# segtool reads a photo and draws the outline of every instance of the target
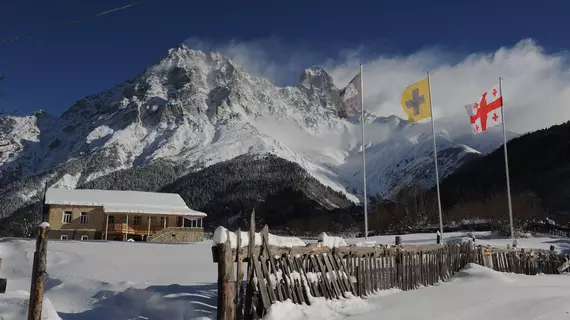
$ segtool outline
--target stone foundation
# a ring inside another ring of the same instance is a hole
[[[147,240],[150,242],[179,243],[184,242],[197,242],[202,241],[204,237],[204,233],[203,228],[167,228],[152,236]]]

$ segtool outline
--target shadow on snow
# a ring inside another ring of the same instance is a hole
[[[151,286],[145,289],[128,289],[122,292],[104,290],[99,292],[92,297],[96,301],[92,309],[77,313],[57,313],[64,320],[134,319],[167,320],[208,319],[216,318],[217,302],[217,284],[207,284],[184,286],[175,284],[166,286]]]

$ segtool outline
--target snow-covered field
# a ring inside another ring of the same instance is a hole
[[[50,241],[48,245],[48,272],[43,315],[44,319],[150,319],[155,320],[214,319],[216,315],[216,281],[217,267],[212,261],[210,241],[191,244],[161,244],[130,242],[104,242]],[[316,300],[311,307],[281,303],[274,306],[266,318],[273,319],[418,319],[570,319],[570,305],[564,303],[570,299],[570,275],[530,276],[499,273],[476,265],[472,265],[448,282],[437,286],[406,292],[391,290],[368,299],[355,298],[341,301]],[[27,314],[27,296],[29,290],[34,241],[21,239],[0,239],[0,255],[3,259],[0,269],[0,277],[8,279],[8,293],[0,296],[0,320],[25,319]],[[559,250],[570,251],[570,240],[550,237],[536,237],[528,239],[519,239],[519,247],[548,249],[553,243]],[[402,235],[403,243],[434,243],[435,234]],[[511,241],[495,239],[487,233],[477,233],[477,243],[486,244],[505,245]],[[394,243],[394,236],[382,236],[369,239],[378,243]],[[464,234],[445,234],[444,240],[457,241]],[[348,243],[358,243],[364,239],[347,239]]]

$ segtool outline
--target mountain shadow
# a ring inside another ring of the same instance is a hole
[[[328,226],[353,209],[353,204],[343,194],[321,184],[297,164],[272,155],[243,155],[228,161],[216,164],[197,172],[188,174],[161,189],[161,191],[179,193],[190,207],[209,213],[208,224],[212,226],[219,224],[244,227],[251,211],[255,207],[257,216],[265,223],[269,224],[272,228],[293,229],[301,231],[321,229],[316,226]]]
[[[507,143],[511,191],[514,209],[516,199],[523,197],[536,205],[536,213],[548,213],[566,220],[569,212],[570,202],[570,122],[566,123],[523,135],[511,140]],[[452,208],[470,203],[482,203],[492,201],[497,198],[501,199],[496,210],[498,214],[505,214],[507,210],[504,150],[501,146],[490,154],[472,159],[442,181],[441,186],[441,196],[444,207]],[[513,214],[516,218],[522,207],[518,212],[513,209]],[[531,210],[527,204],[525,210]],[[524,215],[529,218],[534,215]]]

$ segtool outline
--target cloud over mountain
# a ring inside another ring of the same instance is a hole
[[[463,54],[444,49],[432,48],[406,55],[374,54],[364,46],[357,48],[341,50],[327,56],[307,45],[289,45],[274,38],[243,41],[218,42],[192,38],[184,42],[191,48],[220,51],[252,74],[265,77],[280,85],[297,83],[299,71],[308,65],[322,65],[333,78],[337,87],[343,87],[358,71],[360,62],[364,64],[365,105],[371,111],[382,116],[396,115],[401,117],[405,116],[400,106],[401,93],[406,86],[425,77],[428,70],[432,72],[432,88],[435,117],[440,119],[439,126],[469,126],[463,106],[471,103],[484,91],[493,86],[502,76],[506,111],[506,120],[509,130],[522,133],[550,126],[570,119],[570,74],[568,66],[568,54],[564,52],[548,53],[532,39],[524,39],[512,47],[502,47],[493,52],[478,52]]]

